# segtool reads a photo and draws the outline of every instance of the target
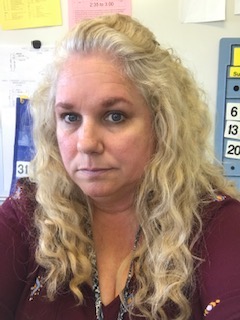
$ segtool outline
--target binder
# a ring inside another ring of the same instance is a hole
[[[18,97],[16,100],[16,126],[15,135],[14,150],[13,167],[13,171],[10,191],[10,195],[14,193],[16,185],[16,183],[19,178],[28,177],[29,163],[33,157],[35,152],[32,131],[32,117],[30,113],[29,104],[29,100],[25,97]]]

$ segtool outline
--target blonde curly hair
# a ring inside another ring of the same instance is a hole
[[[153,158],[147,168],[136,194],[136,209],[144,237],[143,243],[135,254],[135,273],[137,288],[133,306],[149,319],[167,319],[166,307],[169,303],[174,305],[177,312],[175,319],[188,319],[191,313],[188,291],[194,288],[194,269],[195,259],[192,249],[201,232],[201,213],[204,205],[214,197],[217,192],[223,192],[237,197],[236,189],[223,177],[221,168],[216,165],[208,145],[208,137],[211,126],[203,92],[199,89],[190,73],[172,51],[161,47],[152,33],[137,21],[127,16],[116,14],[83,21],[67,34],[56,48],[55,57],[42,84],[36,92],[31,102],[34,120],[34,135],[36,147],[36,155],[31,164],[31,180],[36,183],[38,205],[35,222],[39,232],[39,237],[36,258],[39,264],[46,269],[46,279],[47,293],[50,300],[54,299],[61,287],[67,284],[80,303],[84,302],[81,287],[83,283],[90,282],[92,272],[88,248],[92,246],[92,241],[87,234],[87,226],[91,217],[87,199],[79,188],[71,181],[62,163],[57,143],[54,110],[56,84],[63,65],[69,55],[74,54],[104,53],[122,66],[123,72],[138,88],[152,111],[157,144]]]

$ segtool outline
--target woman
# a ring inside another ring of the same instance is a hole
[[[237,191],[223,176],[220,169],[214,164],[207,142],[210,127],[207,107],[202,94],[190,74],[182,65],[179,59],[159,45],[151,32],[132,18],[121,15],[111,15],[81,22],[65,37],[56,50],[56,57],[43,83],[32,99],[36,155],[31,164],[30,180],[19,181],[16,193],[6,200],[1,209],[1,253],[5,261],[1,275],[0,311],[2,319],[126,319],[204,319],[238,319],[240,315],[240,288],[239,247],[240,208]]]

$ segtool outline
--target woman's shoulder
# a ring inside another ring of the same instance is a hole
[[[230,197],[226,195],[219,195],[215,200],[208,204],[204,211],[203,226],[202,236],[199,242],[201,262],[198,271],[199,298],[201,305],[206,307],[204,314],[211,319],[233,319],[233,315],[238,315],[240,318],[240,306],[239,302],[240,296],[240,254],[240,202],[236,199]]]
[[[28,178],[22,178],[24,179],[19,179],[16,185],[15,192],[6,199],[0,208],[0,217],[1,221],[11,225],[11,228],[15,228],[20,229],[24,228],[29,230],[30,225],[33,223],[34,216],[34,212],[36,207],[36,198],[35,200],[36,189],[35,184],[31,182]]]
[[[202,214],[203,229],[206,233],[210,232],[215,225],[222,224],[223,228],[225,223],[230,226],[236,224],[234,223],[240,224],[240,201],[227,195],[223,194],[218,194],[208,205],[204,207]]]
[[[14,313],[21,298],[23,292],[28,284],[28,277],[32,278],[32,273],[36,267],[34,256],[36,240],[36,234],[34,224],[34,213],[36,205],[35,196],[35,187],[28,179],[18,180],[15,193],[8,197],[0,207],[0,251],[1,261],[3,261],[0,266],[0,281],[1,285],[0,294],[0,319],[13,319]]]

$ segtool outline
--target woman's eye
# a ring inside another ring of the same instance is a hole
[[[111,112],[113,113],[109,113],[105,119],[108,121],[112,122],[117,123],[121,122],[125,120],[125,116],[122,113],[118,112]]]
[[[74,114],[65,114],[61,117],[63,118],[65,122],[69,123],[73,123],[80,120],[80,117],[78,115]]]

